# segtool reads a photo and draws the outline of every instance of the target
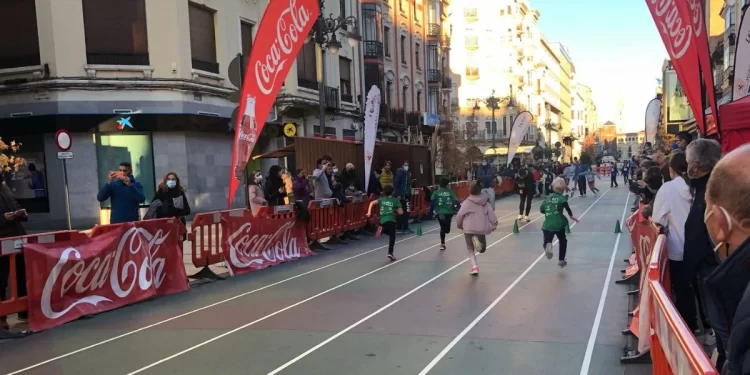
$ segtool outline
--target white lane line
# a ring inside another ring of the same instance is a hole
[[[621,237],[621,233],[618,233],[616,239],[612,252],[610,261],[599,302],[592,328],[588,341],[581,369],[580,375],[588,375],[593,352],[602,316],[608,290],[611,280],[611,276],[613,269],[614,262]],[[628,206],[628,202],[630,194],[628,194],[620,221],[623,226]]]
[[[267,285],[217,302],[165,319],[102,341],[92,344],[70,352],[45,360],[7,374],[8,375],[16,375],[48,364],[80,353],[121,339],[152,328],[196,313],[264,290],[296,279],[328,268],[388,247],[384,245],[344,259],[314,269]],[[400,240],[395,243],[403,242],[419,237],[415,235]],[[501,219],[514,214],[515,211],[498,218]],[[438,230],[440,226],[424,232],[427,233]],[[541,201],[533,203],[535,204],[540,203]]]
[[[481,313],[442,350],[418,375],[425,375],[434,368],[441,359],[473,328],[519,283],[544,256],[543,252],[529,267],[504,290],[500,296],[496,299]],[[611,189],[611,188],[605,192],[581,214],[580,218],[583,218],[587,212],[597,204]],[[571,228],[575,226],[577,223],[572,223]]]
[[[215,337],[200,343],[134,371],[127,374],[129,375],[139,374],[144,371],[199,348],[251,326],[300,305],[324,295],[356,281],[422,253],[434,247],[438,246],[438,243],[408,256],[400,259],[343,283],[312,296],[303,300],[260,318],[231,330]],[[518,229],[526,227],[543,216],[540,216]],[[447,239],[446,242],[464,236],[461,234]],[[510,233],[494,244],[514,234]],[[467,259],[452,268],[454,268],[469,259]]]
[[[359,325],[392,306],[434,281],[468,261],[469,257],[458,263],[437,275],[413,289],[375,311],[313,347],[306,351],[272,371],[267,374],[269,375],[275,375],[322,347]],[[513,235],[513,233],[507,235],[487,246],[489,248]],[[544,216],[540,215],[528,223],[518,229],[522,229]]]

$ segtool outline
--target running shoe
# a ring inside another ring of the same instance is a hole
[[[530,221],[528,216],[525,215],[523,218],[523,221],[528,222]]]
[[[441,244],[440,246],[440,250],[442,251],[446,250],[446,246],[445,244]]]
[[[544,251],[545,251],[545,255],[547,259],[552,259],[553,255],[553,247],[552,243],[546,243]]]
[[[476,236],[473,236],[472,239],[473,246],[476,253],[483,253],[484,251],[483,245],[482,244]]]
[[[561,260],[558,262],[558,266],[561,268],[563,268],[567,266],[567,261],[565,260]]]
[[[474,275],[472,276],[478,275],[479,272],[478,267],[474,266],[474,268],[473,266],[470,272],[470,275]]]
[[[376,231],[375,233],[375,237],[378,238],[381,236],[383,229],[383,227],[382,226],[378,226]]]
[[[389,260],[394,261],[396,260],[396,257],[392,254],[388,254],[387,256]]]
[[[523,215],[519,215],[517,219],[518,221],[522,221],[523,219]]]

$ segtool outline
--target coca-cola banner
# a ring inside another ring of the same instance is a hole
[[[189,288],[182,257],[182,245],[181,236],[185,231],[184,225],[176,219],[165,220],[159,220],[120,224],[82,241],[30,244],[24,245],[29,306],[29,328],[33,331],[39,331],[63,324],[83,316],[107,311],[159,295],[165,295],[185,291]]]
[[[705,134],[704,111],[702,107],[701,92],[701,80],[698,48],[708,48],[707,41],[702,43],[696,38],[700,35],[705,36],[705,24],[694,28],[696,16],[702,24],[703,14],[691,15],[692,3],[697,2],[700,8],[699,0],[645,0],[648,6],[676,72],[679,80],[683,88],[701,134]],[[712,72],[708,66],[708,75]]]
[[[650,318],[649,307],[642,304],[650,302],[648,291],[648,265],[653,247],[656,243],[657,233],[655,226],[646,218],[642,215],[643,205],[637,211],[626,220],[626,224],[630,233],[631,240],[634,247],[637,264],[640,271],[640,276],[638,320],[631,323],[631,330],[638,338],[638,343],[639,351],[644,352],[648,350],[650,346],[650,335],[648,330]]]
[[[229,182],[228,208],[230,208],[237,190],[242,180],[247,163],[278,93],[303,44],[320,12],[318,0],[275,0],[269,2],[258,26],[241,91],[241,95],[235,127],[235,136]]]
[[[222,214],[222,243],[221,247],[231,275],[243,274],[316,254],[308,248],[304,222],[295,218],[253,217],[249,213],[245,215],[238,215]]]

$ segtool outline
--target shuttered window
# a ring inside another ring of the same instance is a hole
[[[33,66],[40,65],[40,58],[35,5],[35,1],[23,0],[0,0],[0,69]]]
[[[84,22],[87,62],[91,64],[120,65],[149,65],[145,1],[141,0],[82,0]]]
[[[216,12],[206,7],[190,3],[189,6],[189,15],[192,67],[195,69],[217,74],[219,73],[219,65],[217,61],[214,16]]]
[[[317,72],[316,63],[316,45],[312,41],[303,45],[303,46],[296,59],[297,64],[298,86],[314,90],[318,90]]]
[[[250,23],[242,21],[241,24],[241,36],[242,54],[245,59],[249,58],[252,49],[253,39],[253,29],[254,25]]]

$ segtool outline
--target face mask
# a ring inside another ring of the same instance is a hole
[[[338,168],[333,168],[333,173],[338,173]]]
[[[696,179],[696,173],[698,168],[696,166],[694,169],[694,164],[690,164],[687,171],[687,175],[689,179]]]
[[[171,189],[176,187],[176,180],[167,180],[166,185]]]
[[[260,175],[255,175],[254,180],[256,184],[260,184],[258,183],[262,182],[263,177]]]
[[[728,254],[729,243],[720,242],[717,244],[715,240],[711,237],[710,230],[708,233],[713,246],[714,246],[713,251],[716,253],[722,246],[726,246],[726,250],[725,259]],[[726,234],[727,239],[731,233],[732,229],[732,222],[730,217],[728,213],[724,208],[720,206],[715,206],[720,209],[726,220],[728,224],[728,230]],[[707,220],[711,217],[714,211],[710,210],[707,214],[704,215],[704,224],[706,224]]]
[[[405,166],[403,167],[404,171],[408,171],[409,170],[409,166]]]
[[[280,177],[284,174],[281,172],[279,172],[278,175]]]

